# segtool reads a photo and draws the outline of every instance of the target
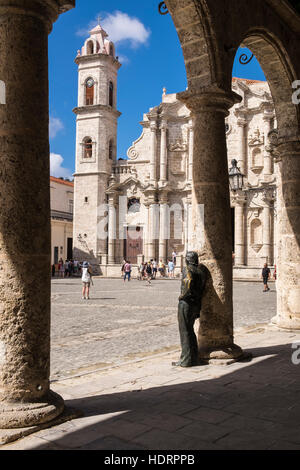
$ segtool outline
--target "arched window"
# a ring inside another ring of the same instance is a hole
[[[114,143],[112,139],[109,142],[109,150],[108,155],[110,160],[113,160],[113,157]]]
[[[112,82],[110,80],[109,85],[109,106],[113,107],[114,103],[114,86]]]
[[[87,54],[90,55],[94,53],[94,46],[93,41],[89,41],[87,44]]]
[[[109,48],[109,52],[110,56],[114,57],[114,49],[113,44],[110,44]]]
[[[83,158],[87,159],[92,158],[92,140],[88,137],[84,139],[83,146]]]
[[[95,87],[94,81],[92,78],[88,78],[85,83],[85,105],[93,105],[94,103],[94,85]]]

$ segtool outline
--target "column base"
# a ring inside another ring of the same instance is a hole
[[[49,391],[46,396],[34,403],[19,402],[17,403],[0,403],[0,429],[10,429],[23,428],[40,425],[41,424],[46,423],[58,417],[64,411],[64,401],[62,397],[54,392]]]
[[[238,345],[233,344],[229,346],[211,348],[205,347],[199,349],[199,357],[200,361],[208,363],[215,362],[225,363],[228,364],[239,361],[252,358],[252,354],[243,351]]]
[[[271,324],[279,328],[291,330],[300,330],[300,318],[297,316],[286,315],[282,316],[280,314],[275,316],[271,319]]]

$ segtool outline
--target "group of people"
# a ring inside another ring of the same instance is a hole
[[[166,265],[161,258],[158,263],[157,259],[152,259],[147,262],[143,262],[139,265],[138,270],[138,275],[137,279],[140,281],[146,280],[150,285],[152,280],[156,280],[158,272],[161,279],[167,276],[170,278],[175,278],[176,256],[176,252],[172,252],[172,258],[168,260]],[[121,276],[126,283],[126,278],[129,282],[131,279],[132,266],[130,260],[123,260],[121,268]]]
[[[58,261],[58,265],[53,264],[52,267],[52,277],[55,277],[57,271],[58,273],[58,277],[64,278],[68,277],[72,277],[74,275],[80,275],[82,271],[82,265],[76,260],[67,260],[64,262],[62,258]]]

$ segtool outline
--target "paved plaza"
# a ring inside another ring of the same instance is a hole
[[[299,390],[299,366],[292,363],[292,343],[300,340],[300,332],[280,331],[273,327],[260,327],[241,329],[236,336],[236,342],[254,355],[252,361],[223,365],[216,364],[185,369],[171,367],[171,361],[177,358],[177,353],[171,352],[117,367],[52,383],[52,389],[63,396],[67,407],[81,412],[81,417],[37,432],[14,443],[3,445],[2,450],[59,450],[63,449],[102,450],[110,451],[115,450],[216,450],[241,449],[300,450],[299,422],[300,418]]]
[[[1,450],[54,450],[69,449],[92,450],[229,450],[241,449],[300,450],[299,424],[300,416],[299,393],[300,351],[300,331],[279,330],[268,322],[275,312],[275,296],[274,285],[270,293],[263,295],[260,283],[235,283],[234,292],[236,335],[235,342],[252,355],[252,359],[226,364],[215,361],[211,364],[186,369],[174,367],[170,364],[178,358],[179,350],[176,309],[179,281],[157,281],[150,286],[134,281],[124,286],[121,280],[96,279],[90,302],[81,301],[80,279],[53,280],[52,289],[53,304],[52,325],[52,389],[63,396],[66,404],[66,415],[77,413],[75,418],[38,431],[19,440],[2,446]]]
[[[165,352],[179,350],[179,337],[177,321],[177,309],[180,286],[180,280],[156,280],[149,286],[146,281],[141,282],[134,279],[126,284],[120,279],[95,279],[91,294],[91,298],[88,302],[81,299],[81,279],[70,278],[52,280],[52,340],[51,363],[51,378],[56,379],[107,367]],[[271,292],[263,293],[261,283],[253,283],[235,282],[234,287],[234,324],[236,329],[269,322],[276,312],[276,298],[275,285],[271,283]]]

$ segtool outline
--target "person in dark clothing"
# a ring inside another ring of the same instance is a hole
[[[179,361],[171,364],[175,366],[186,367],[190,367],[198,365],[198,348],[197,339],[194,330],[194,324],[196,319],[200,317],[200,315],[202,300],[207,278],[207,268],[198,262],[198,254],[195,252],[188,252],[186,255],[186,266],[183,270],[182,277],[181,294],[179,298],[178,313],[178,319],[180,338],[182,351],[181,356]]]
[[[270,290],[268,286],[268,282],[270,278],[271,274],[271,273],[270,269],[269,269],[267,264],[265,264],[263,269],[262,272],[262,276],[261,276],[263,280],[264,288],[263,292],[271,291]]]

